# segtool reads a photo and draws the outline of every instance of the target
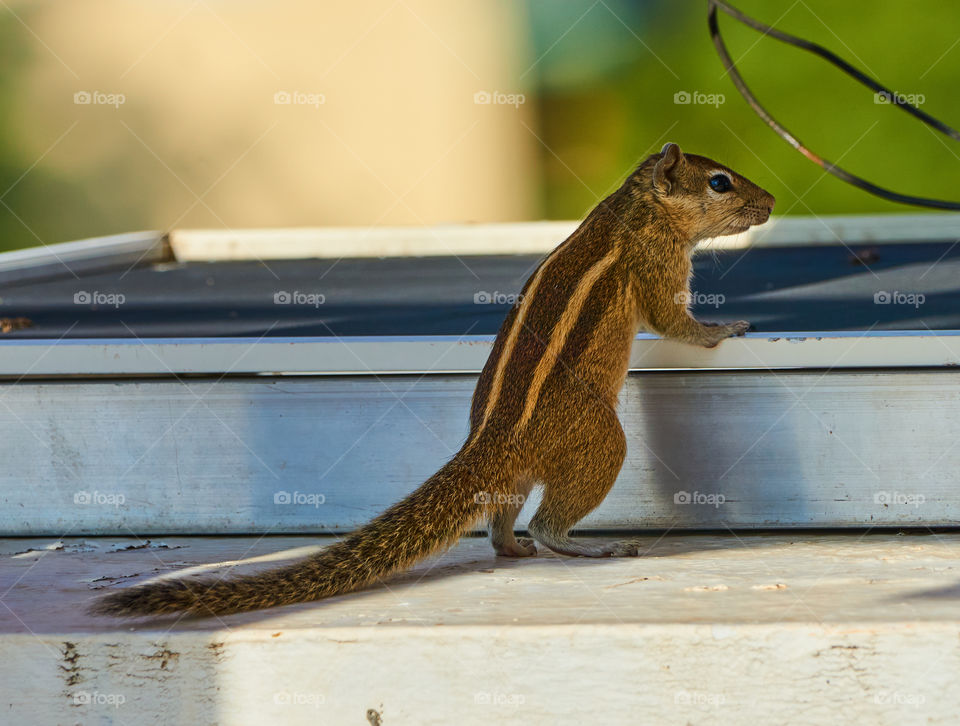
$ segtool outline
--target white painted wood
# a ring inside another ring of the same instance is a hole
[[[446,255],[539,254],[549,252],[577,228],[578,221],[542,221],[520,223],[443,225],[420,227],[287,228],[230,230],[208,229],[178,229],[170,232],[170,241],[175,257],[181,261],[206,261],[252,259],[286,259]],[[774,217],[768,222],[739,235],[708,240],[702,246],[714,249],[737,249],[752,246],[771,246],[899,243],[929,241],[954,241],[960,239],[960,214],[927,213],[922,214],[858,215],[832,215],[805,217]]]
[[[396,373],[478,373],[491,352],[494,336],[380,336],[374,337],[321,338],[316,337],[128,339],[20,339],[0,340],[0,377],[100,375],[146,376],[180,374],[211,374],[301,373],[362,375]],[[871,332],[752,333],[742,338],[728,339],[712,350],[641,334],[634,341],[630,362],[632,370],[685,369],[712,370],[744,369],[950,367],[960,365],[960,331],[877,331]]]
[[[71,277],[93,272],[119,268],[127,268],[135,264],[147,264],[171,259],[171,252],[165,241],[163,233],[155,231],[142,231],[48,245],[0,253],[0,284],[18,283],[58,277]]]
[[[486,539],[465,540],[451,552],[383,585],[328,601],[223,618],[121,622],[92,618],[83,611],[97,594],[185,567],[269,555],[303,556],[303,544],[328,544],[331,538],[169,538],[163,548],[113,551],[138,540],[63,540],[64,549],[49,549],[52,540],[0,540],[0,650],[0,700],[5,724],[271,724],[362,724],[375,722],[424,725],[565,724],[869,724],[878,726],[953,725],[960,710],[956,564],[960,551],[960,534],[815,536],[792,534],[773,536],[675,536],[642,538],[642,558],[598,561],[566,559],[546,553],[524,560],[495,559]]]
[[[171,246],[178,261],[257,259],[287,259],[448,255],[538,254],[551,250],[566,238],[580,223],[575,221],[544,221],[500,224],[458,224],[417,227],[388,227],[296,228],[229,230],[204,229],[192,230],[173,230],[170,235]]]

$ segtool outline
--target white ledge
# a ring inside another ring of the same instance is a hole
[[[0,582],[9,583],[0,608],[0,690],[6,723],[214,723],[230,726],[257,723],[309,724],[394,723],[425,724],[746,724],[954,724],[960,708],[956,561],[960,543],[959,535],[648,536],[641,539],[644,557],[602,561],[564,558],[545,553],[526,560],[495,558],[486,539],[466,540],[444,557],[368,590],[320,602],[221,618],[124,622],[87,616],[84,608],[99,594],[181,568],[267,555],[300,556],[313,538],[168,538],[166,548],[121,549],[144,544],[136,539],[65,541],[61,550],[50,540],[0,540]]]

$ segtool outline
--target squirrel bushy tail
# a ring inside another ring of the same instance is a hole
[[[461,451],[418,489],[348,537],[299,562],[259,573],[234,577],[170,580],[131,587],[111,593],[93,605],[94,614],[127,617],[179,613],[218,615],[317,600],[355,590],[376,582],[454,544],[462,533],[490,513],[492,501],[499,501],[504,493],[496,483],[503,477],[487,476],[491,465]]]

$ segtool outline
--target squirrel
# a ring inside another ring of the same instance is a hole
[[[638,546],[626,541],[595,545],[570,536],[572,527],[601,503],[617,478],[626,454],[626,438],[616,412],[617,397],[627,375],[632,342],[640,328],[694,345],[713,347],[728,337],[743,335],[750,327],[747,321],[719,324],[699,322],[689,312],[693,247],[706,238],[739,233],[768,219],[776,199],[769,193],[723,165],[702,156],[682,153],[677,144],[667,143],[660,153],[648,156],[617,190],[600,202],[573,233],[541,261],[503,322],[473,394],[468,437],[460,450],[417,490],[347,537],[306,559],[264,572],[221,579],[176,579],[132,586],[100,598],[91,609],[99,615],[132,616],[172,614],[218,615],[322,599],[368,586],[454,544],[464,532],[486,519],[497,555],[519,557],[536,555],[535,541],[561,555],[594,557],[637,556]],[[512,527],[527,495],[538,482],[543,488],[542,503],[527,527],[532,538],[516,538]]]

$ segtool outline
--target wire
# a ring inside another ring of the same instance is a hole
[[[728,52],[719,30],[717,11],[719,9],[739,22],[780,41],[813,53],[833,64],[862,84],[884,96],[890,104],[898,107],[954,140],[960,141],[960,132],[945,124],[908,102],[904,96],[889,89],[822,46],[775,29],[748,16],[722,0],[709,0],[708,23],[711,37],[720,59],[738,91],[760,118],[788,143],[807,158],[834,176],[873,195],[899,203],[941,209],[960,210],[960,202],[940,200],[901,194],[878,186],[817,155],[803,144],[762,106],[745,83]]]

